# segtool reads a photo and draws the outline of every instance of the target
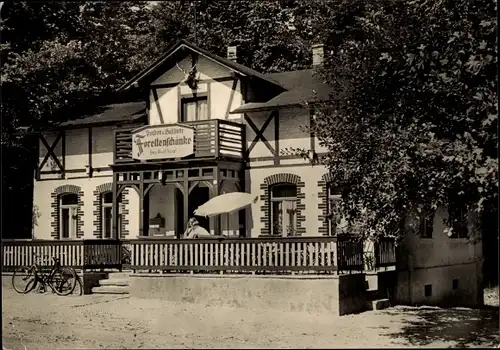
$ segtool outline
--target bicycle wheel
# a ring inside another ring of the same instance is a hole
[[[76,286],[77,280],[77,276],[75,270],[71,268],[65,267],[60,267],[55,273],[50,282],[50,285],[57,294],[61,296],[67,296],[73,292]]]
[[[36,274],[34,270],[30,267],[22,267],[16,269],[13,274],[12,279],[12,285],[15,291],[21,294],[25,294],[30,292],[35,288],[37,280],[36,279]]]

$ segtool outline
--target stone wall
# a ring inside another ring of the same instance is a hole
[[[240,307],[256,309],[272,309],[284,311],[303,311],[313,313],[326,313],[334,315],[342,315],[359,312],[365,310],[364,293],[364,274],[359,274],[335,276],[267,276],[245,275],[212,275],[146,274],[132,274],[130,278],[130,293],[131,297],[195,303],[201,306],[219,306]]]

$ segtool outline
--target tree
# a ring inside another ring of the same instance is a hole
[[[63,2],[29,3],[22,2],[9,4],[4,9],[6,17],[2,34],[9,49],[5,54],[2,64],[2,86],[5,92],[2,108],[3,115],[11,117],[3,126],[16,127],[22,125],[44,125],[68,119],[67,113],[71,113],[76,107],[80,107],[95,97],[109,94],[126,79],[128,71],[137,72],[149,61],[145,58],[141,63],[133,59],[141,48],[144,36],[148,33],[149,8],[146,3],[106,1],[94,2]],[[24,22],[29,20],[34,25],[28,27],[19,25],[20,21]]]
[[[310,47],[306,37],[296,29],[295,13],[299,11],[302,2],[296,1],[255,1],[247,0],[207,1],[179,1],[159,2],[153,9],[153,24],[155,28],[156,38],[150,51],[158,57],[179,39],[184,38],[209,51],[224,57],[226,56],[226,47],[235,44],[238,48],[238,62],[262,72],[276,72],[306,68],[310,68]]]
[[[440,206],[482,213],[486,207],[496,204],[498,185],[497,161],[496,26],[495,1],[482,0],[468,1],[379,0],[368,2],[338,0],[334,1],[317,1],[342,20],[334,20],[327,26],[322,17],[316,21],[325,27],[324,38],[330,45],[321,77],[337,91],[331,102],[316,107],[313,129],[322,145],[328,148],[328,154],[322,159],[336,183],[345,186],[343,199],[333,211],[344,213],[350,222],[357,225],[362,233],[370,235],[402,235],[401,220],[411,211],[432,210]],[[451,222],[459,221],[458,217],[452,216]]]
[[[40,128],[79,116],[86,111],[85,107],[98,105],[112,96],[112,91],[126,79],[128,72],[137,72],[149,61],[142,55],[143,61],[137,58],[135,50],[141,50],[145,35],[149,33],[149,8],[147,3],[125,2],[11,2],[2,7],[1,29],[2,33],[1,72],[2,100],[1,108],[2,118],[1,130],[3,202],[16,204],[2,207],[3,227],[13,226],[14,230],[2,229],[4,236],[19,237],[21,230],[29,237],[31,232],[31,216],[33,172],[37,154],[37,142],[19,127]]]
[[[20,127],[38,129],[91,112],[92,108],[112,101],[115,97],[115,89],[166,51],[170,46],[181,38],[185,38],[223,56],[226,45],[238,45],[239,62],[263,71],[278,71],[301,68],[308,65],[309,49],[292,25],[298,2],[205,1],[140,2],[124,1],[20,2],[6,3],[2,10],[1,30],[2,34],[1,53],[2,118],[1,141],[3,166],[2,179],[5,200],[17,199],[19,203],[31,203],[33,170],[36,159],[36,141],[20,131]],[[21,211],[31,216],[30,204],[21,208],[8,206],[13,215],[3,210],[3,218],[11,218]]]

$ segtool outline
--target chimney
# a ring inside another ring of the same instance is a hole
[[[227,59],[231,60],[236,62],[237,60],[237,46],[228,46],[227,49]]]
[[[311,46],[312,50],[312,54],[313,62],[312,64],[314,68],[315,67],[322,65],[324,56],[324,44],[315,44]]]

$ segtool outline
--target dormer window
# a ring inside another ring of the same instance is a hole
[[[207,96],[197,96],[195,97],[187,97],[181,99],[181,122],[189,122],[194,121],[205,120],[209,119],[208,110],[208,100]]]

